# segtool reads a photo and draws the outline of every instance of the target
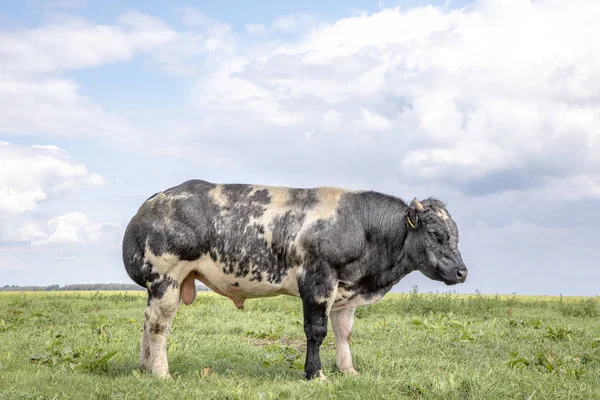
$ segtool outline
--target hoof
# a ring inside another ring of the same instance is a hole
[[[341,371],[343,375],[350,376],[356,376],[360,374],[352,367]]]
[[[327,379],[325,375],[323,374],[321,370],[320,370],[312,377],[306,376],[306,380],[308,381],[312,381],[323,382],[327,381]]]
[[[151,366],[146,366],[142,365],[139,367],[139,371],[142,373],[151,373],[152,371],[152,370]]]
[[[318,375],[317,373],[316,379],[320,381],[327,381],[327,379],[325,375],[323,374],[321,370],[319,370]]]
[[[170,380],[168,379],[172,379],[171,375],[167,372],[159,373],[161,372],[153,372],[153,376],[157,377],[155,378]]]

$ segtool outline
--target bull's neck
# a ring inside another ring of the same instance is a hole
[[[405,220],[405,214],[408,206],[404,201],[395,197],[374,192],[363,192],[359,201],[360,215],[368,242],[387,254],[386,258],[389,263],[386,267],[390,268],[402,258],[402,250],[407,233],[407,228]]]

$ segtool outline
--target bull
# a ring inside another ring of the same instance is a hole
[[[326,335],[330,318],[336,345],[336,364],[341,373],[358,374],[353,364],[349,344],[356,307],[377,303],[397,282],[416,269],[429,278],[450,285],[465,282],[467,270],[458,247],[458,230],[444,203],[437,199],[413,200],[410,204],[397,197],[373,191],[353,191],[330,187],[304,189],[242,184],[217,184],[199,180],[191,180],[153,195],[142,204],[127,226],[123,239],[122,253],[125,269],[132,280],[147,289],[148,297],[143,330],[140,362],[141,368],[159,377],[170,377],[166,350],[167,336],[179,305],[192,303],[197,296],[195,281],[199,281],[218,294],[229,298],[242,310],[245,299],[282,295],[295,296],[301,298],[306,339],[305,379],[324,378],[321,370],[320,347]]]

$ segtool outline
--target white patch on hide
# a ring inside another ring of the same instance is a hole
[[[450,218],[448,214],[445,210],[439,209],[438,210],[437,208],[436,213],[441,219],[445,221],[449,219]]]
[[[376,303],[383,298],[383,294],[377,294],[367,299],[361,295],[359,295],[349,300],[342,298],[338,295],[338,298],[334,304],[332,308],[333,311],[350,308],[354,308],[367,305],[371,305]]]
[[[229,201],[226,195],[222,192],[223,186],[222,184],[218,184],[212,189],[208,192],[209,195],[214,202],[220,207],[224,207],[228,205]]]

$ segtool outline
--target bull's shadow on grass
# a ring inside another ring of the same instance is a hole
[[[193,350],[179,348],[176,344],[171,345],[179,349],[168,351],[170,375],[174,378],[196,379],[210,375],[214,375],[226,378],[242,377],[249,379],[263,379],[269,377],[292,381],[304,379],[304,365],[305,351],[303,347],[299,348],[297,339],[292,344],[290,340],[282,339],[281,343],[274,341],[266,344],[254,345],[247,343],[243,337],[239,337],[236,347],[218,348],[220,340],[215,340],[215,346],[210,346]],[[126,356],[122,355],[108,362],[105,368],[100,368],[84,372],[93,375],[114,377],[141,376],[152,376],[152,372],[140,370],[138,357],[130,357],[131,352]],[[328,360],[324,360],[324,367],[330,371],[329,375],[338,371],[335,367],[333,348],[329,346]],[[231,342],[235,342],[235,338],[224,338]]]
[[[278,380],[293,381],[304,380],[304,375],[303,370],[291,369],[285,366],[277,365],[265,366],[260,361],[254,360],[249,360],[245,363],[233,363],[221,360],[202,360],[198,357],[190,356],[181,356],[170,363],[170,374],[173,379],[189,379],[194,380],[210,376],[233,379],[237,378],[254,379],[258,379],[277,378]],[[161,380],[157,377],[154,377],[150,371],[141,371],[138,363],[132,362],[120,362],[111,364],[109,369],[100,371],[88,372],[91,375],[105,376],[114,378],[131,376],[142,377],[150,377],[153,379]],[[335,365],[328,365],[327,368],[333,368]],[[333,375],[330,371],[329,375]]]
[[[124,360],[122,361],[112,362],[108,364],[107,368],[90,371],[85,372],[86,374],[99,376],[112,377],[112,378],[129,376],[136,375],[143,375],[139,368],[139,362],[132,360]]]
[[[304,350],[299,350],[294,347],[277,344],[273,344],[259,347],[252,351],[251,346],[244,346],[235,351],[219,351],[213,353],[214,357],[204,355],[200,352],[180,353],[172,354],[170,358],[170,367],[171,375],[184,377],[210,375],[214,375],[226,377],[243,377],[253,379],[269,377],[278,377],[278,379],[293,380],[303,379],[304,375],[303,368],[305,355]]]
[[[191,355],[173,357],[170,363],[170,373],[173,379],[197,379],[210,375],[214,375],[224,378],[234,378],[261,379],[276,377],[280,380],[296,381],[304,378],[303,369],[291,369],[285,365],[265,365],[260,360],[252,359],[242,363],[223,360],[210,360],[195,356]],[[130,377],[148,377],[159,380],[160,378],[154,377],[150,371],[141,371],[138,360],[121,360],[107,364],[106,368],[100,368],[78,372],[70,371],[69,367],[57,366],[45,366],[41,368],[58,372],[62,370],[64,374],[86,375],[111,378]],[[333,371],[334,364],[326,366]]]

